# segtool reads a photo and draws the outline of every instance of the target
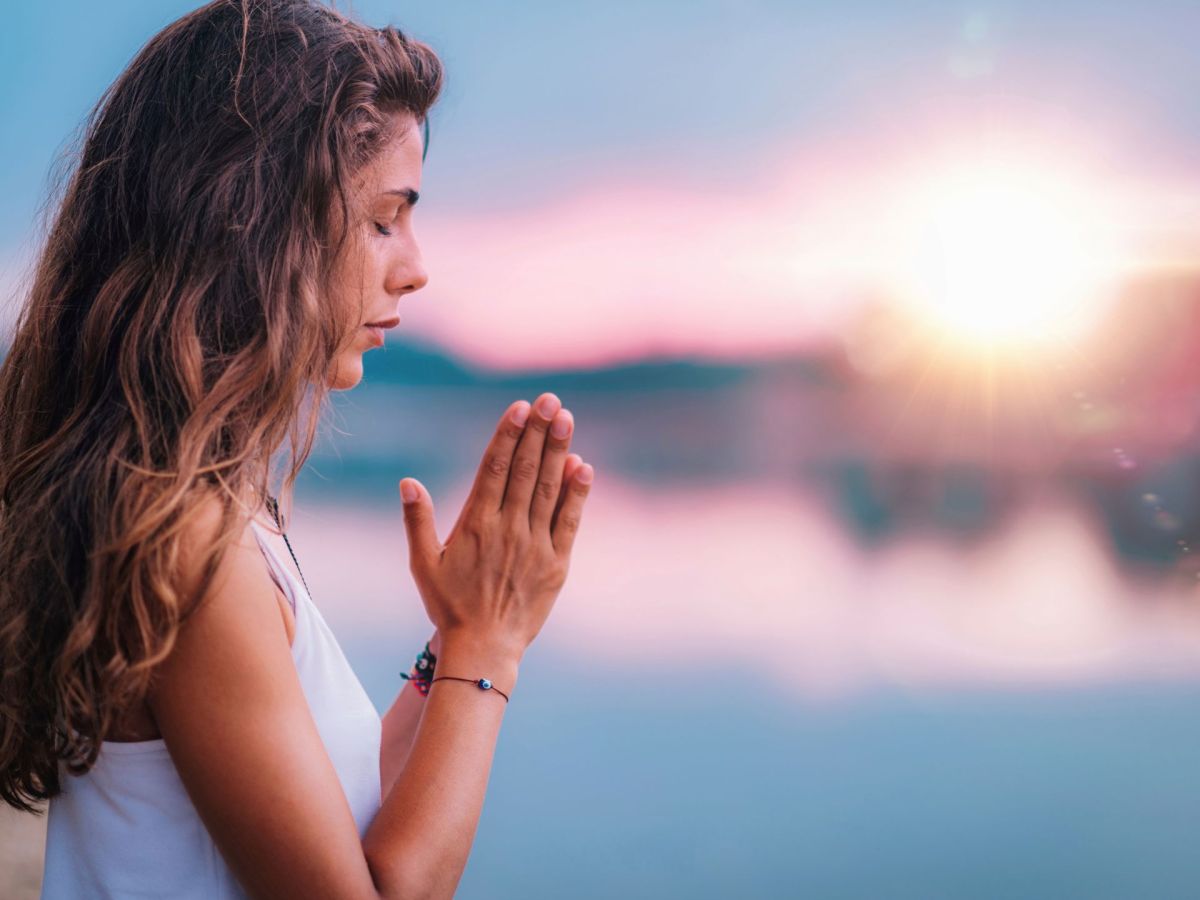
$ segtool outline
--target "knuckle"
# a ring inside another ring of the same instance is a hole
[[[502,477],[506,475],[510,467],[510,462],[508,458],[502,454],[496,453],[492,453],[487,456],[484,465],[485,471],[489,474],[496,477]]]
[[[460,524],[459,532],[464,535],[476,540],[483,532],[485,527],[481,517],[477,512],[473,511],[464,515]]]
[[[556,500],[559,492],[559,486],[556,481],[551,478],[543,478],[538,481],[535,490],[536,496],[540,499],[547,501]]]
[[[560,517],[558,525],[564,534],[571,535],[575,534],[579,529],[581,520],[579,515],[567,513]]]
[[[506,521],[504,529],[510,544],[521,546],[529,534],[529,524],[527,519],[523,517],[510,516]]]
[[[516,478],[523,480],[530,480],[536,477],[540,468],[539,461],[533,459],[529,457],[521,457],[516,460],[513,465],[513,473]]]
[[[556,592],[560,590],[565,582],[567,573],[565,567],[560,564],[556,556],[552,562],[547,563],[541,581],[543,589]]]

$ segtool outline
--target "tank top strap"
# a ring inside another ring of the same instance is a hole
[[[288,600],[295,617],[297,613],[297,595],[302,588],[298,586],[295,580],[288,571],[263,536],[258,523],[251,518],[250,522],[257,542],[268,564],[268,568],[272,578],[284,593]]]

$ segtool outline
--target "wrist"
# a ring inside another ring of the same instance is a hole
[[[456,629],[439,633],[439,644],[443,653],[453,650],[456,654],[468,652],[502,664],[508,662],[519,664],[524,654],[525,648],[517,640],[498,636],[489,633],[463,629]]]
[[[511,644],[472,635],[450,634],[442,639],[435,675],[449,675],[474,679],[485,677],[505,691],[510,690],[517,680],[522,653]]]

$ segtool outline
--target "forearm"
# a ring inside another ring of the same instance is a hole
[[[382,719],[382,735],[380,753],[381,796],[386,797],[406,764],[427,698],[421,695],[410,679],[398,693],[393,703]],[[429,642],[430,651],[436,658],[441,652],[440,637],[436,629]]]
[[[407,764],[403,766],[364,839],[364,848],[375,879],[384,895],[452,898],[466,864],[482,809],[498,734],[507,704],[503,696],[463,681],[439,680],[432,687],[419,722]],[[487,677],[508,695],[516,684],[519,660],[511,654],[489,648],[449,642],[443,645],[435,674],[470,678]]]

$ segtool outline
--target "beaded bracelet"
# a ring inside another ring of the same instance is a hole
[[[437,659],[430,649],[430,645],[427,640],[424,650],[419,653],[410,672],[406,673],[400,673],[401,678],[410,681],[422,697],[427,696],[432,682],[432,678]]]

